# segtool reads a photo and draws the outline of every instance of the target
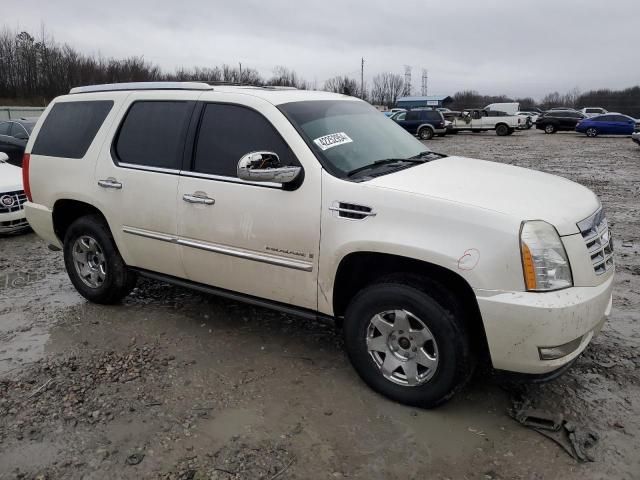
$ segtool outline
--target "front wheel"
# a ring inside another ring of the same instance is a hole
[[[598,134],[597,128],[591,127],[586,130],[586,135],[589,137],[596,137]]]
[[[418,135],[421,140],[429,140],[433,138],[434,134],[433,130],[432,129],[427,127],[424,127],[419,130]]]
[[[119,253],[108,227],[102,218],[96,214],[79,218],[70,226],[65,236],[63,249],[65,266],[70,279],[77,291],[89,301],[101,304],[111,304],[116,303],[131,292],[135,285],[138,276],[127,267]]]
[[[472,370],[472,365],[468,336],[462,320],[454,311],[440,302],[448,296],[442,291],[429,291],[423,288],[429,284],[428,280],[413,283],[400,279],[388,282],[375,284],[364,289],[350,303],[345,316],[344,333],[347,352],[354,367],[363,380],[376,391],[400,403],[428,408],[433,408],[447,401],[466,383]]]
[[[550,124],[549,124],[545,126],[544,130],[546,134],[551,134],[555,133],[556,129],[554,125]]]

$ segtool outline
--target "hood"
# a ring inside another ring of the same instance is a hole
[[[459,203],[490,210],[515,217],[518,221],[531,220],[544,220],[555,226],[561,236],[579,233],[576,223],[592,214],[601,205],[595,194],[585,187],[561,177],[532,170],[494,162],[452,156],[440,159],[373,179],[368,183],[373,186],[407,192],[413,194]]]
[[[23,190],[22,169],[8,163],[0,163],[0,192]]]

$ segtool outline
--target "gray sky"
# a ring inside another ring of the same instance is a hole
[[[452,94],[461,89],[475,89],[482,93],[540,97],[553,90],[621,88],[640,84],[640,54],[637,49],[640,23],[640,7],[637,0],[537,0],[533,1],[461,0],[446,2],[426,0],[324,0],[320,1],[250,0],[157,0],[111,0],[107,1],[75,0],[2,0],[0,23],[9,27],[39,31],[41,25],[60,42],[66,42],[83,52],[118,57],[140,55],[170,71],[179,66],[211,66],[239,61],[268,77],[274,66],[283,65],[292,68],[319,88],[328,77],[345,74],[359,78],[361,57],[365,57],[365,80],[382,71],[404,72],[404,65],[412,65],[414,90],[419,94],[422,68],[429,70],[429,94]]]

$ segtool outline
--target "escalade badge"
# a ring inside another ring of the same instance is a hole
[[[3,195],[5,196],[0,197],[0,204],[5,207],[9,207],[13,206],[14,202],[14,198],[12,196],[8,195]]]

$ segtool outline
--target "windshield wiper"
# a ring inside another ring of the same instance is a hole
[[[435,152],[426,150],[408,158],[413,159],[424,159],[428,157],[443,158],[448,156],[445,154]]]
[[[426,160],[421,158],[412,157],[408,158],[391,158],[378,160],[370,164],[365,165],[352,170],[347,173],[347,176],[350,177],[363,171],[376,168],[381,166],[393,164],[398,163],[409,163],[413,164],[424,163],[429,160]]]

